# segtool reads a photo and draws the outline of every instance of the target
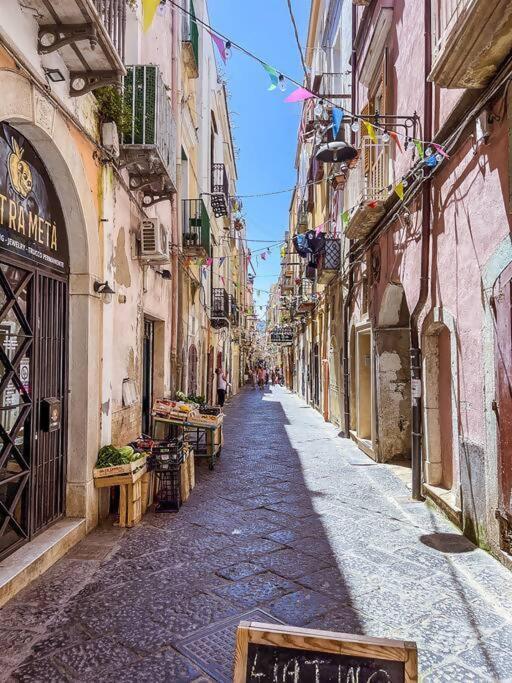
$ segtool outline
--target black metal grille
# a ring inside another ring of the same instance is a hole
[[[38,409],[34,411],[34,431],[37,435],[32,447],[31,486],[31,532],[37,533],[59,518],[64,512],[66,452],[66,405],[67,383],[66,358],[67,350],[67,283],[50,276],[38,274],[36,310],[37,320],[34,371],[34,382],[37,393]],[[54,431],[47,431],[42,424],[41,400],[50,397],[58,399],[61,404],[61,428]]]
[[[216,328],[223,327],[227,327],[229,323],[230,306],[229,297],[226,291],[222,288],[212,288],[211,320],[212,326]]]
[[[212,166],[212,172],[211,185],[212,189],[211,200],[212,207],[215,217],[227,216],[229,212],[229,183],[224,163],[214,163]]]
[[[340,270],[341,246],[341,238],[327,237],[325,241],[325,251],[321,259],[321,268],[324,270]]]

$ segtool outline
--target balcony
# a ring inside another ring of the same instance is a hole
[[[488,83],[512,48],[512,12],[509,0],[433,0],[433,63],[429,79],[441,87],[452,88],[483,88]]]
[[[208,258],[210,255],[210,222],[207,210],[202,199],[187,199],[182,201],[182,242],[183,252],[186,256],[193,257],[204,257]]]
[[[188,9],[191,15],[183,13],[182,20],[182,38],[183,56],[186,70],[189,78],[198,78],[199,74],[199,33],[197,23],[195,20],[195,13],[193,1],[190,0]]]
[[[325,252],[319,255],[317,262],[317,282],[320,284],[328,284],[333,277],[340,271],[341,263],[341,239],[336,237],[326,237],[325,246]]]
[[[217,329],[228,327],[230,323],[230,298],[225,289],[221,288],[213,288],[212,291],[211,314],[210,318],[212,327]]]
[[[211,202],[212,210],[216,218],[218,218],[229,215],[229,183],[224,163],[213,163],[211,171]]]
[[[351,239],[361,239],[367,236],[382,218],[386,212],[385,203],[391,193],[388,187],[390,180],[390,164],[391,154],[389,142],[384,143],[379,135],[376,143],[366,136],[362,140],[361,154],[356,167],[350,171],[345,191],[345,205],[351,208],[357,207],[351,216],[345,230],[346,236]]]
[[[33,0],[30,4],[33,15],[39,26],[38,41],[38,53],[47,54],[58,51],[70,75],[70,96],[82,95],[96,88],[109,84],[121,84],[125,70],[123,65],[125,41],[126,17],[126,0],[54,0],[50,3],[46,0]]]
[[[297,225],[296,232],[299,234],[307,232],[309,228],[309,219],[307,201],[301,201],[297,215]]]
[[[289,292],[293,291],[294,287],[293,276],[283,275],[282,278],[281,282],[281,286],[282,292]]]
[[[141,191],[144,195],[143,204],[147,207],[159,201],[171,198],[172,194],[176,192],[176,127],[166,89],[158,67],[153,65],[127,66],[127,74],[124,80],[124,97],[131,114],[131,130],[122,137],[121,158],[122,166],[128,170],[130,190]]]
[[[317,297],[313,290],[313,285],[311,281],[306,278],[303,278],[299,287],[299,290],[297,302],[297,313],[300,314],[310,311],[315,305]]]

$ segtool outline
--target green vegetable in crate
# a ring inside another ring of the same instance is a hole
[[[108,445],[101,448],[98,454],[98,458],[95,467],[100,468],[115,466],[119,465],[128,464],[140,458],[140,454],[136,453],[131,446],[125,446],[117,448],[112,445]]]

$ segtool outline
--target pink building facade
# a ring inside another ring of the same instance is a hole
[[[510,78],[511,12],[507,4],[444,0],[408,3],[403,0],[381,0],[354,5],[353,110],[376,124],[372,132],[363,124],[352,140],[361,151],[357,169],[351,171],[345,194],[345,209],[351,211],[345,234],[351,239],[352,263],[348,285],[347,355],[347,430],[360,447],[378,461],[399,463],[410,469],[413,496],[431,498],[472,538],[508,563],[512,558],[511,470],[512,466],[512,373],[510,293],[512,274],[510,147],[512,115],[508,84]]]

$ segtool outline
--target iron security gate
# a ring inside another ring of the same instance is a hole
[[[35,297],[36,321],[33,370],[34,394],[33,440],[31,474],[31,529],[33,534],[39,532],[58,519],[64,512],[65,477],[66,461],[66,441],[67,347],[67,282],[50,275],[45,275],[38,273]]]
[[[45,275],[3,261],[0,266],[0,558],[5,556],[60,517],[64,511],[64,497],[66,458],[66,409],[67,377],[66,373],[67,285],[65,280]],[[52,405],[53,415],[46,409]]]

